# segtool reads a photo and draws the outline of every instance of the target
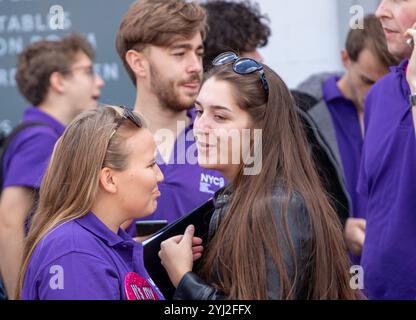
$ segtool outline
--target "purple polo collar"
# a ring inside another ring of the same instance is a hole
[[[77,223],[87,230],[94,234],[101,239],[111,247],[121,244],[127,244],[134,245],[135,243],[133,239],[125,231],[120,228],[117,235],[113,232],[102,222],[98,218],[94,213],[90,211],[84,216],[75,220]]]

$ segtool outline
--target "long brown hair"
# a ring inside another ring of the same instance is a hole
[[[26,271],[31,257],[37,245],[46,234],[58,225],[81,217],[87,214],[91,208],[95,199],[99,185],[99,173],[102,168],[106,167],[118,170],[124,170],[127,166],[129,155],[125,146],[125,140],[133,133],[140,129],[130,121],[122,121],[121,110],[116,107],[105,106],[81,114],[72,121],[56,144],[40,188],[40,194],[38,206],[33,218],[25,245],[23,262],[16,295],[18,300],[20,297]]]
[[[302,288],[305,299],[355,299],[357,294],[349,287],[349,263],[339,221],[327,198],[309,152],[304,131],[296,110],[294,101],[286,85],[276,73],[266,66],[263,67],[271,90],[267,98],[263,89],[257,72],[249,75],[237,75],[229,64],[213,68],[205,77],[227,82],[231,85],[235,101],[238,106],[249,113],[254,127],[262,130],[262,171],[257,175],[244,175],[243,166],[231,186],[233,191],[228,209],[206,251],[201,269],[201,276],[232,299],[267,299],[267,256],[271,257],[279,276],[282,299],[295,299],[298,284],[289,277],[279,245],[287,239],[290,244],[292,257],[295,264],[295,275],[299,276],[299,267],[288,226],[288,208],[289,200],[295,192],[302,197],[306,205],[312,241],[305,273],[301,275],[304,280]],[[278,228],[272,204],[272,193],[277,184],[283,186],[286,192],[282,206],[282,228]]]

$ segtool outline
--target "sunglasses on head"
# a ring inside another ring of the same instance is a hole
[[[219,66],[231,63],[233,63],[233,71],[238,74],[243,75],[252,74],[250,73],[259,72],[262,85],[267,97],[269,93],[269,87],[264,70],[263,65],[251,58],[239,57],[236,53],[232,52],[224,52],[215,58],[212,63],[213,66]]]
[[[139,117],[133,113],[130,109],[124,106],[119,106],[123,111],[123,113],[121,115],[121,119],[118,120],[117,124],[110,137],[110,141],[114,135],[121,125],[123,121],[128,119],[129,120],[133,123],[139,128],[142,128],[143,126],[141,121]]]

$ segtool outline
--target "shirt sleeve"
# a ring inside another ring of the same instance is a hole
[[[213,287],[209,285],[193,272],[187,272],[182,278],[179,283],[175,291],[173,296],[173,300],[227,300],[228,298],[219,291]]]
[[[37,278],[36,283],[37,297],[41,300],[118,300],[122,299],[121,288],[117,272],[111,264],[102,259],[87,253],[75,252],[71,252],[57,259],[44,268]]]
[[[45,131],[39,131],[24,139],[16,148],[14,152],[11,156],[10,162],[5,172],[3,188],[14,186],[31,187],[29,188],[39,189],[56,142],[58,138],[57,136],[44,130]]]

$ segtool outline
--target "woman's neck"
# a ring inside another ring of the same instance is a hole
[[[105,197],[101,197],[97,196],[97,199],[93,205],[91,210],[97,217],[100,221],[116,234],[118,233],[119,229],[123,223],[127,220],[123,215],[119,206],[114,205],[114,201],[110,201],[105,199]]]

